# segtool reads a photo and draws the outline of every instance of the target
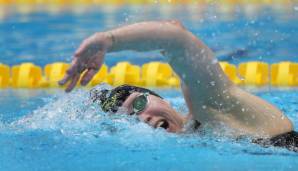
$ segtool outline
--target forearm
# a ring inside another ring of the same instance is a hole
[[[186,31],[182,29],[178,26],[169,21],[153,21],[149,22],[143,22],[121,27],[113,30],[108,31],[107,34],[112,37],[113,41],[111,48],[110,47],[109,52],[115,52],[125,50],[143,51],[158,50],[170,50],[175,48],[183,49],[182,45],[185,40]]]
[[[179,22],[173,21],[153,21],[149,22],[143,22],[121,27],[110,31],[106,32],[113,40],[110,47],[108,52],[115,52],[125,50],[144,51],[159,50],[163,50],[165,55],[168,59],[168,61],[179,76],[186,75],[182,79],[187,83],[189,82],[186,77],[192,77],[191,80],[193,80],[193,74],[205,74],[206,69],[198,66],[198,70],[194,71],[194,65],[204,65],[211,62],[213,58],[213,55],[210,49],[206,46],[195,36],[190,32],[183,28],[183,27]]]

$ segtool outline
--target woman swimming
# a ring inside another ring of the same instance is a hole
[[[81,80],[81,85],[86,85],[98,71],[103,63],[105,54],[111,52],[126,50],[143,51],[160,50],[167,59],[169,63],[182,80],[182,88],[185,100],[189,110],[189,114],[185,117],[176,111],[163,99],[155,93],[147,89],[126,85],[118,87],[110,91],[106,90],[101,92],[92,92],[92,99],[99,102],[103,110],[107,112],[116,112],[120,106],[127,109],[127,114],[136,114],[139,119],[154,127],[161,127],[170,132],[180,133],[188,120],[194,120],[202,125],[208,125],[218,132],[222,132],[222,126],[228,127],[231,131],[234,137],[247,136],[253,138],[255,142],[268,145],[284,146],[294,150],[298,144],[298,136],[293,130],[293,126],[291,122],[279,109],[265,101],[239,88],[228,79],[220,67],[212,51],[195,36],[184,28],[178,21],[153,21],[138,23],[103,32],[96,33],[85,40],[75,52],[72,64],[65,77],[59,83],[63,85],[69,82],[66,89],[67,92],[71,91],[79,80],[82,73],[84,74]],[[230,136],[230,133],[223,132],[224,135]]]

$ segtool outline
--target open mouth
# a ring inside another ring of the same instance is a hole
[[[157,123],[157,124],[156,128],[160,128],[167,129],[169,128],[169,124],[168,121],[167,121],[163,119],[161,120]]]

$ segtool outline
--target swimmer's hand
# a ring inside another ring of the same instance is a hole
[[[59,81],[59,85],[64,85],[69,82],[67,86],[65,92],[69,92],[75,87],[81,76],[83,74],[82,78],[81,79],[80,84],[84,86],[88,84],[89,82],[93,77],[99,70],[102,65],[104,58],[104,56],[112,44],[112,41],[108,33],[102,32],[98,33],[96,33],[93,35],[84,40],[75,53],[72,61],[71,66],[67,71],[65,77],[61,80]]]

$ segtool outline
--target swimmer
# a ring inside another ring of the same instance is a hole
[[[91,92],[93,101],[99,103],[103,111],[115,113],[120,107],[127,108],[127,114],[136,115],[142,121],[155,128],[161,127],[169,132],[178,133],[182,132],[185,125],[191,121],[195,121],[195,126],[201,128],[207,125],[217,132],[222,132],[223,136],[232,136],[220,129],[224,126],[230,129],[233,137],[247,136],[252,138],[253,142],[265,145],[281,146],[293,150],[298,151],[298,134],[293,130],[293,126],[291,122],[278,108],[256,96],[249,93],[239,88],[228,79],[220,67],[213,53],[205,44],[189,31],[178,21],[152,21],[132,24],[104,32],[99,32],[84,40],[75,53],[73,59],[71,66],[67,72],[66,76],[58,83],[62,85],[68,84],[66,90],[68,93],[74,88],[82,74],[81,85],[86,85],[98,71],[104,62],[104,57],[106,53],[128,50],[144,52],[148,51],[159,50],[182,80],[181,88],[188,108],[189,114],[185,116],[174,110],[161,96],[150,90],[134,86],[124,85],[111,90],[95,91]]]

